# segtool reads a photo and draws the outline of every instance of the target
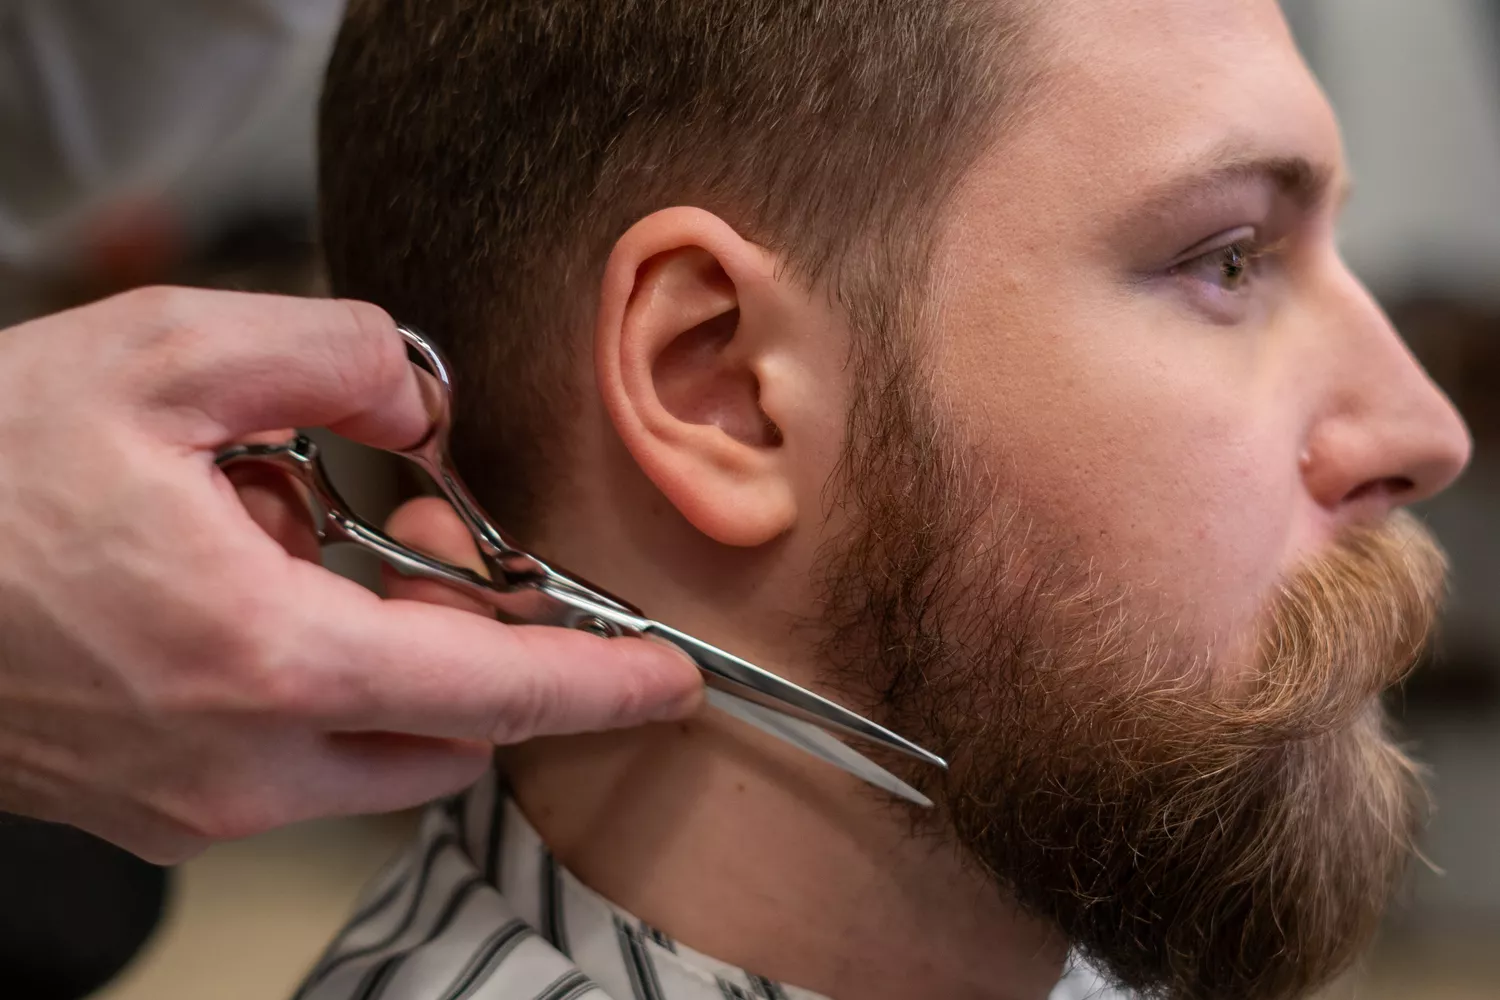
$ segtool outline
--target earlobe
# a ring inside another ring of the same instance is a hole
[[[606,269],[594,342],[597,387],[617,433],[643,472],[697,530],[723,544],[748,547],[765,544],[789,529],[796,519],[796,498],[786,467],[781,428],[763,406],[763,380],[774,375],[774,337],[763,336],[774,265],[763,250],[747,242],[714,215],[695,209],[679,208],[660,211],[640,221],[618,241]]]

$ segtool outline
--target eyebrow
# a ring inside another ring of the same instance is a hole
[[[1150,189],[1132,212],[1135,217],[1150,217],[1168,215],[1185,203],[1223,190],[1258,184],[1269,185],[1307,214],[1331,203],[1338,208],[1347,200],[1350,190],[1348,178],[1331,165],[1317,162],[1302,156],[1247,156],[1231,153],[1212,155],[1200,165],[1183,171],[1175,177]]]

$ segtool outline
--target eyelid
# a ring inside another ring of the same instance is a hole
[[[1198,243],[1179,254],[1168,266],[1168,271],[1199,258],[1237,243],[1244,244],[1255,244],[1259,235],[1257,227],[1250,225],[1246,225],[1224,231]]]

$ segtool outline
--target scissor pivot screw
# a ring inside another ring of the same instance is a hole
[[[614,629],[606,622],[599,617],[585,617],[575,626],[578,630],[606,638],[612,638],[615,634]]]

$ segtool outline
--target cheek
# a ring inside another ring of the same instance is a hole
[[[1037,528],[1072,563],[1094,565],[1105,576],[1159,603],[1160,611],[1202,639],[1238,635],[1247,628],[1275,584],[1293,541],[1298,498],[1294,418],[1269,404],[1247,359],[1215,351],[1154,350],[1150,336],[1111,349],[1113,334],[1067,337],[1055,334],[988,337],[985,345],[945,349],[939,378],[948,407]]]

